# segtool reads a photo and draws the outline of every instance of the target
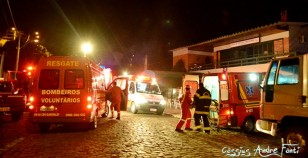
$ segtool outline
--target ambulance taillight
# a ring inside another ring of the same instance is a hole
[[[220,74],[219,78],[220,76],[220,80],[227,80],[227,75],[225,73],[221,73],[223,74]]]
[[[92,98],[93,97],[89,96],[87,98],[87,109],[92,109],[93,105],[92,104]]]
[[[232,108],[226,112],[228,113],[226,114],[230,115],[234,115],[234,112]]]
[[[28,107],[30,110],[34,109],[34,104],[33,106],[34,98],[33,96],[30,96],[28,100],[28,104],[27,102]]]

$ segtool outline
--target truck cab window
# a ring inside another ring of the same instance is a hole
[[[274,85],[274,81],[275,79],[276,73],[278,62],[276,61],[272,63],[269,75],[267,81],[267,85]]]
[[[298,58],[294,58],[296,59],[283,60],[281,61],[280,66],[278,73],[278,77],[277,82],[278,85],[285,84],[296,84],[300,81],[298,81],[299,75],[299,70],[298,72],[299,66],[299,62]]]

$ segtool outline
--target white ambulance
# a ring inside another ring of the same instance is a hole
[[[127,77],[129,78],[128,82],[128,97],[127,110],[130,111],[135,114],[139,112],[148,112],[155,113],[159,115],[163,114],[164,111],[166,106],[166,102],[162,94],[159,86],[155,77],[151,76],[146,76],[144,75],[134,76],[131,75]]]

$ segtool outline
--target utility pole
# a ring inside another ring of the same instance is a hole
[[[4,59],[5,51],[3,50],[1,54],[1,58],[0,69],[0,77],[3,77],[3,71]]]
[[[20,51],[21,47],[20,49],[21,35],[19,31],[18,34],[18,41],[17,52],[16,63],[15,72],[16,74],[18,70],[19,59],[20,53]],[[16,79],[17,79],[16,76],[17,77],[15,73],[15,78]]]

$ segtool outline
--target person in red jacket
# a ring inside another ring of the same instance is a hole
[[[188,85],[186,85],[185,91],[186,90],[185,94],[182,95],[179,99],[179,100],[181,103],[181,107],[182,109],[181,114],[182,114],[181,118],[177,124],[175,131],[182,132],[184,131],[181,129],[186,121],[185,130],[192,130],[192,128],[190,128],[191,120],[191,114],[190,107],[192,103],[191,93],[190,90],[190,86]]]
[[[114,82],[112,83],[112,87],[109,91],[111,94],[111,103],[110,107],[111,111],[111,117],[109,118],[113,118],[114,116],[114,108],[117,112],[117,117],[116,119],[120,120],[120,112],[121,98],[122,92],[121,88],[116,85],[116,82]]]

